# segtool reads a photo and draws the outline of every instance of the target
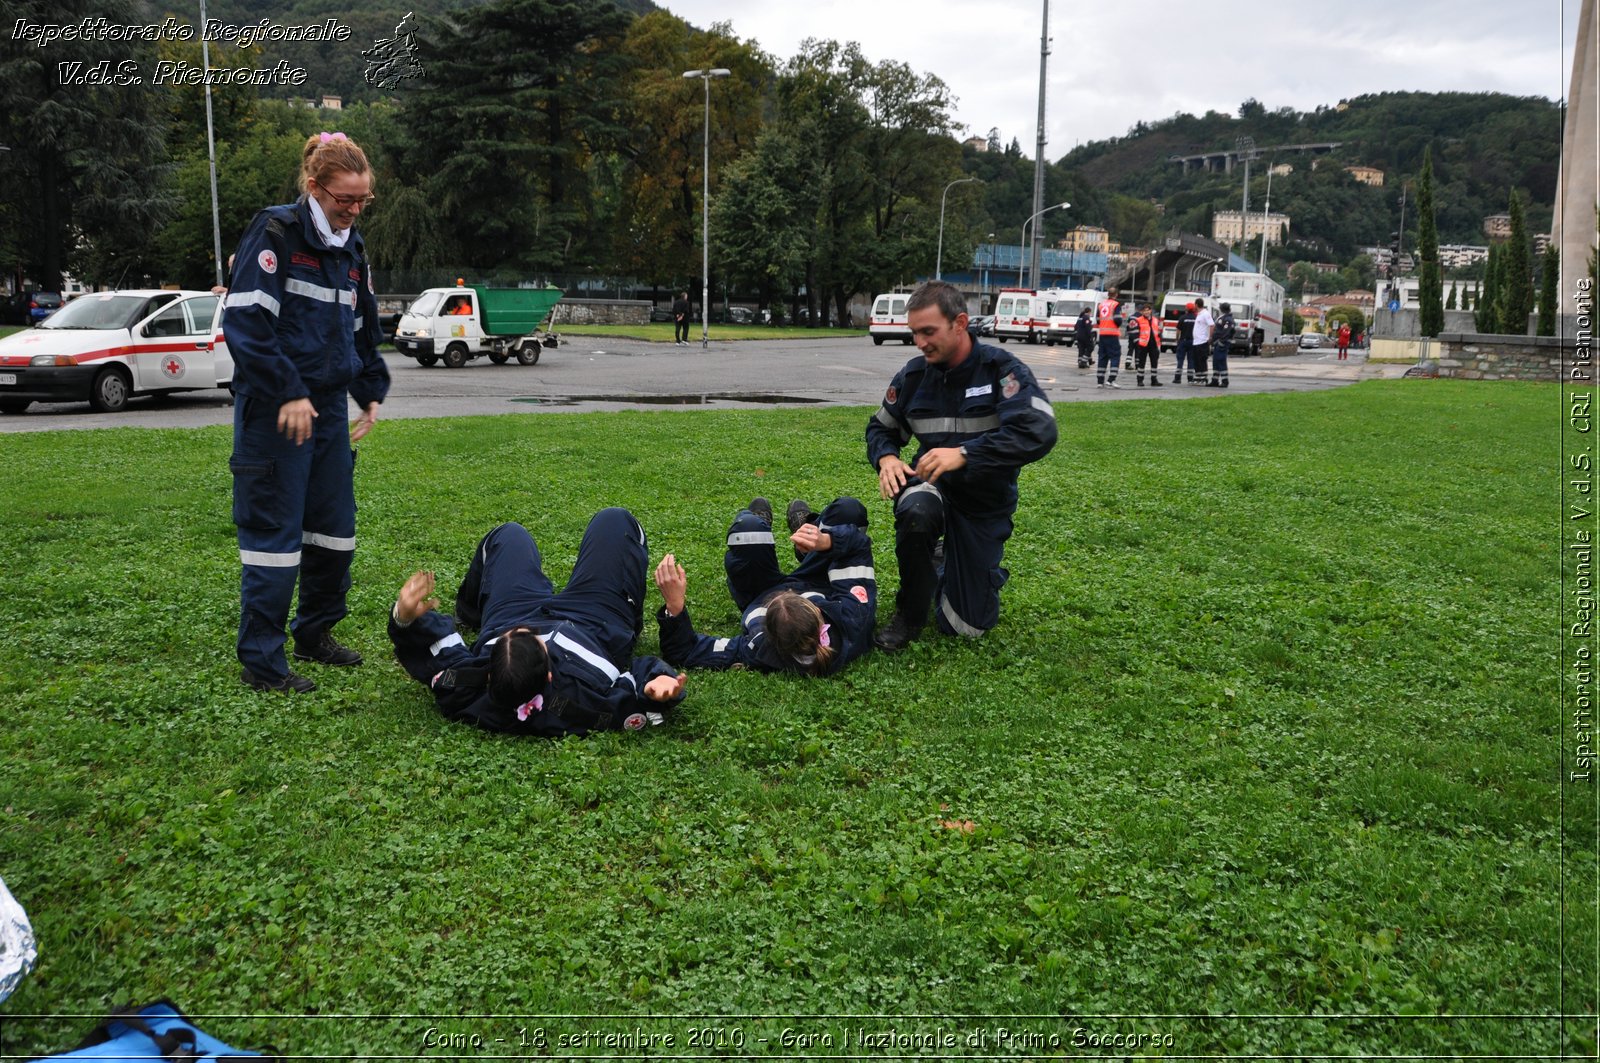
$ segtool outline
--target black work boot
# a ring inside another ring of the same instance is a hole
[[[361,664],[363,659],[360,653],[343,645],[333,638],[330,631],[324,630],[314,634],[296,635],[293,655],[296,659],[316,662],[332,666],[355,666]]]
[[[898,652],[920,636],[922,625],[913,624],[897,611],[893,615],[889,623],[874,635],[874,643],[881,650],[888,653]]]
[[[788,528],[791,534],[807,523],[817,523],[819,518],[806,501],[797,498],[791,501],[786,511],[786,520]]]
[[[255,691],[286,693],[308,693],[316,689],[316,684],[311,680],[289,671],[285,677],[275,680],[261,676],[246,668],[241,672],[241,681]]]
[[[773,522],[773,512],[769,500],[764,497],[758,496],[753,498],[746,508],[766,524],[770,528]]]

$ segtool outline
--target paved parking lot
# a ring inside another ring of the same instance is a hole
[[[461,369],[429,368],[388,352],[393,386],[381,419],[489,415],[520,415],[645,407],[665,409],[752,408],[767,405],[876,405],[893,374],[916,352],[913,347],[891,344],[877,347],[864,337],[839,338],[823,335],[813,339],[710,342],[709,347],[585,336],[565,339],[557,349],[545,349],[537,366],[495,365],[481,357]],[[1030,366],[1053,401],[1198,400],[1238,394],[1315,390],[1342,386],[1367,376],[1398,376],[1406,367],[1367,365],[1362,351],[1339,363],[1333,350],[1296,352],[1282,357],[1232,358],[1230,391],[1171,385],[1171,354],[1163,355],[1166,387],[1135,388],[1132,372],[1122,372],[1120,390],[1096,389],[1093,371],[1077,369],[1075,348],[1007,344]],[[0,432],[117,427],[192,427],[232,423],[231,398],[223,391],[136,398],[121,414],[95,414],[86,403],[34,404],[26,414],[0,416]]]

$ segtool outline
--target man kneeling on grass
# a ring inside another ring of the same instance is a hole
[[[627,510],[613,507],[596,514],[586,529],[569,582],[559,593],[543,572],[541,554],[530,533],[520,523],[501,524],[481,540],[456,596],[456,613],[462,623],[481,632],[469,649],[452,617],[438,612],[433,572],[415,572],[400,590],[388,627],[398,660],[411,676],[429,687],[440,711],[449,718],[493,731],[549,737],[611,729],[638,730],[664,722],[663,711],[682,700],[686,678],[657,657],[632,657],[642,627],[648,548],[642,528]]]
[[[866,509],[857,498],[836,498],[819,516],[800,498],[790,503],[785,517],[800,565],[786,576],[777,563],[770,502],[758,497],[737,515],[728,533],[725,567],[730,595],[742,614],[743,630],[739,637],[713,637],[695,632],[686,607],[686,572],[670,553],[665,556],[654,573],[665,604],[657,614],[663,656],[681,666],[715,669],[748,668],[765,672],[786,671],[818,676],[834,674],[871,648],[876,611],[876,585]]]

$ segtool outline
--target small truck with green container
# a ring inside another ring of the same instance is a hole
[[[449,368],[460,368],[473,359],[485,355],[496,364],[503,364],[515,356],[521,365],[537,365],[542,348],[557,346],[558,336],[545,328],[552,311],[564,294],[559,288],[495,288],[482,285],[467,286],[459,282],[455,287],[426,289],[406,310],[395,329],[393,342],[397,351],[427,367],[441,362]]]

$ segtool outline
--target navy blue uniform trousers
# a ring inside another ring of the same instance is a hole
[[[234,480],[233,517],[237,526],[241,563],[241,615],[236,653],[241,663],[258,676],[278,680],[287,674],[285,625],[298,580],[300,601],[292,628],[297,635],[329,629],[347,614],[346,602],[355,543],[354,454],[349,441],[347,390],[341,390],[312,398],[317,412],[311,439],[297,446],[277,429],[280,404],[250,396],[239,396],[234,407],[234,449],[229,462]]]
[[[455,614],[465,622],[480,629],[480,639],[497,637],[515,626],[536,625],[542,617],[578,621],[620,671],[631,669],[634,647],[642,629],[646,570],[648,565],[647,546],[638,522],[625,508],[609,508],[596,513],[585,530],[570,579],[559,593],[542,569],[542,556],[528,529],[517,523],[502,524],[487,534],[480,543],[458,591]]]
[[[805,554],[792,574],[784,575],[777,561],[773,531],[766,523],[745,509],[736,518],[730,529],[724,563],[730,595],[741,613],[766,593],[785,584],[798,584],[825,591],[829,586],[828,569],[840,563],[830,551]],[[835,500],[826,507],[820,517],[820,526],[850,525],[866,529],[869,515],[859,499],[846,496]]]

